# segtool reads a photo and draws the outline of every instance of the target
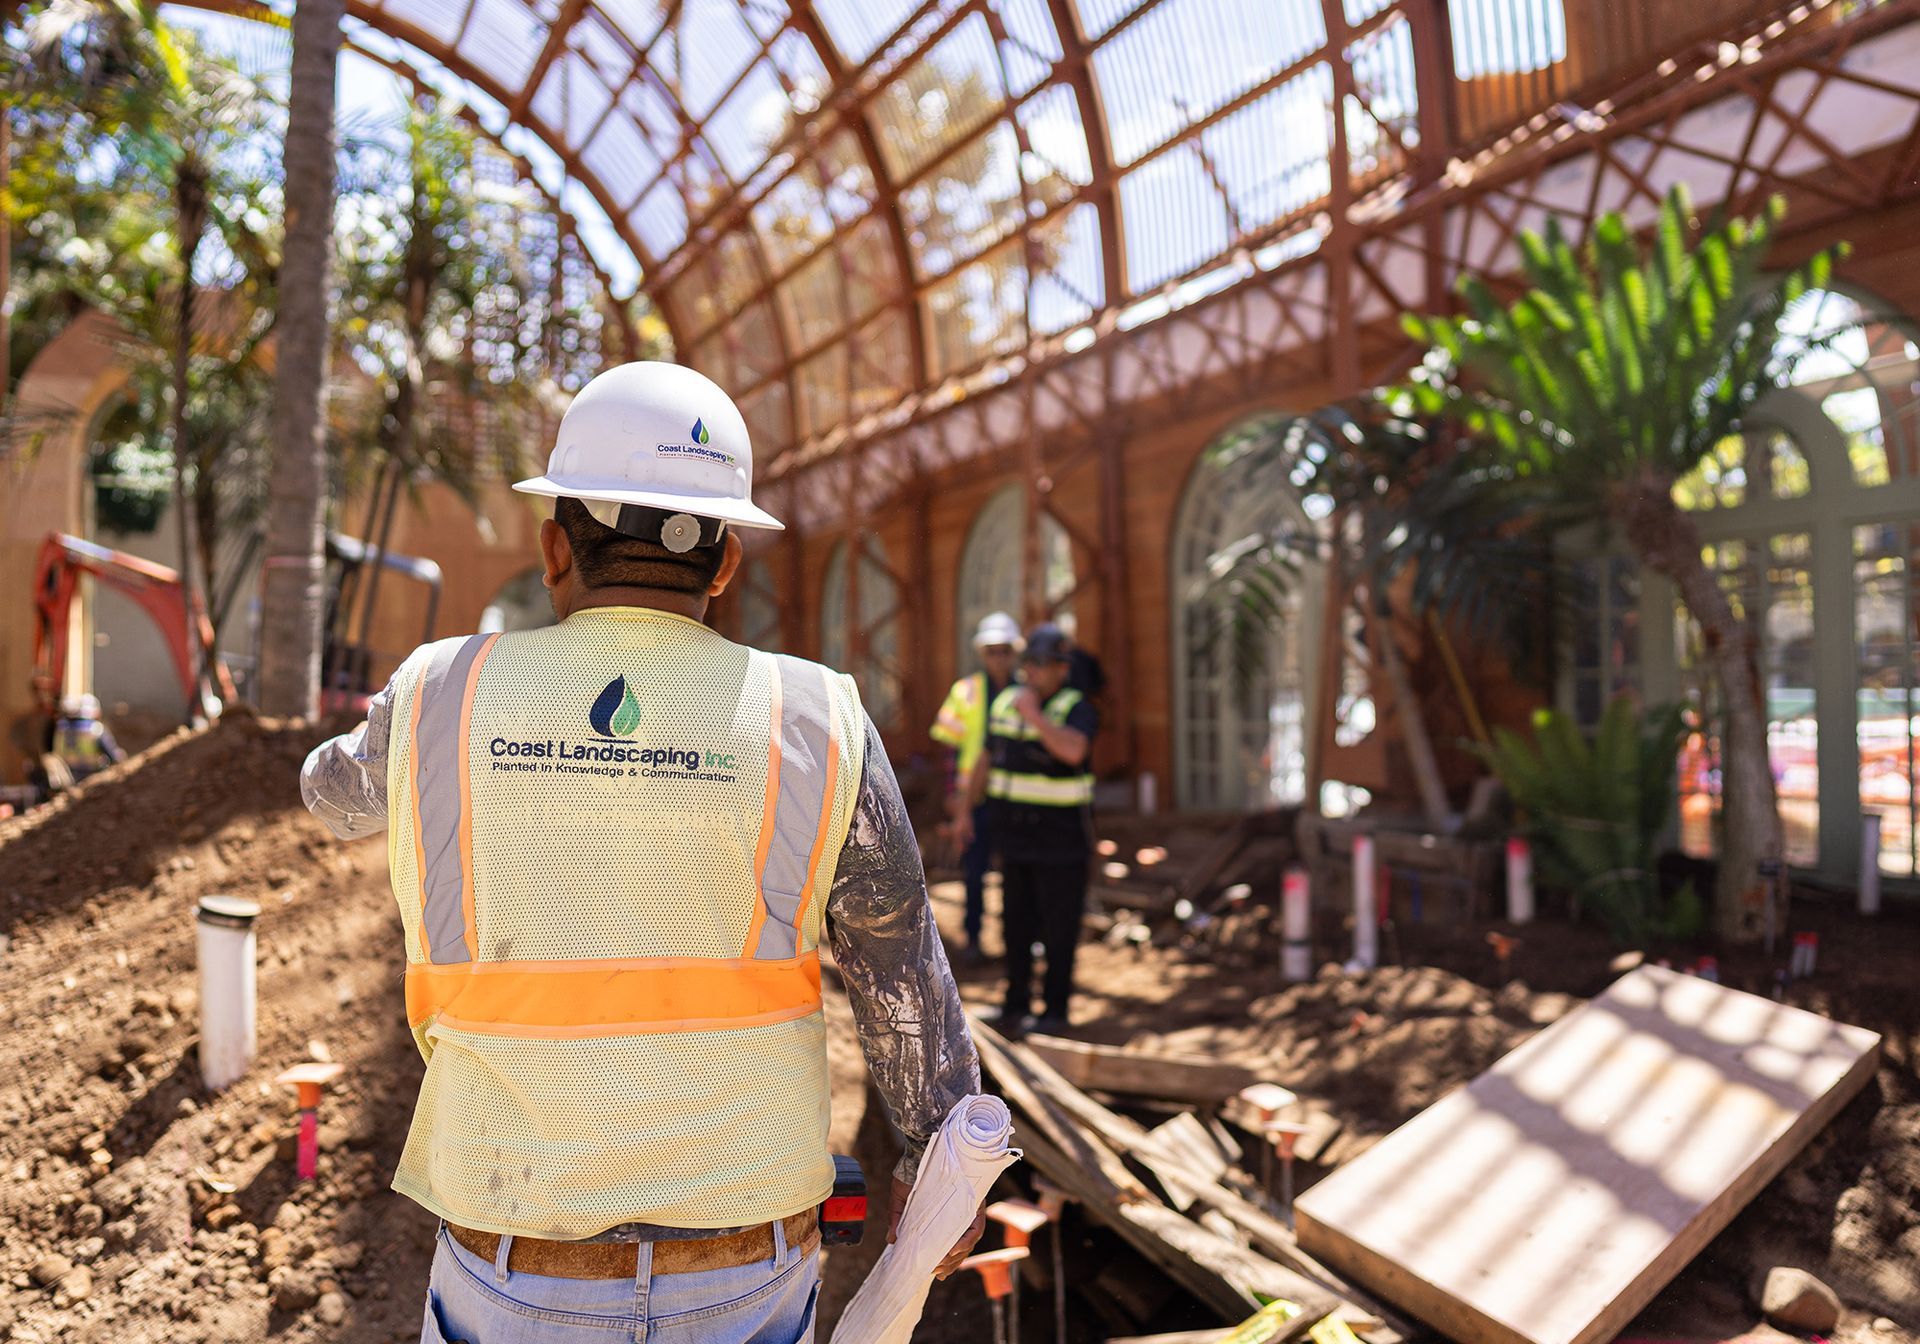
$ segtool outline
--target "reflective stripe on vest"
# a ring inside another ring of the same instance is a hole
[[[1095,782],[1092,774],[1060,763],[1059,772],[1017,771],[997,767],[988,772],[987,797],[1007,802],[1046,807],[1075,807],[1091,804]],[[990,730],[993,736],[1028,743],[1038,743],[1040,731],[1025,721],[1014,707],[1023,687],[1016,684],[1005,689],[994,701],[990,715]],[[1068,715],[1084,699],[1079,691],[1068,688],[1057,693],[1044,706],[1043,713],[1054,725],[1065,726]]]
[[[417,684],[412,713],[411,789],[421,901],[420,938],[427,962],[407,968],[408,1019],[417,1028],[436,1018],[468,1030],[547,1038],[753,1026],[807,1015],[821,1009],[818,950],[800,952],[800,932],[831,831],[844,725],[826,668],[783,656],[752,654],[752,669],[767,680],[771,710],[765,811],[755,860],[761,898],[741,958],[685,957],[476,961],[470,742],[474,701],[483,667],[497,635],[477,636],[436,647]]]
[[[1051,776],[995,770],[989,773],[988,796],[1010,802],[1059,807],[1087,804],[1092,801],[1094,780],[1091,775]]]
[[[841,732],[826,669],[782,655],[770,658],[773,738],[768,769],[767,804],[758,852],[761,905],[747,939],[746,954],[765,960],[794,957],[809,895],[824,851],[836,782]]]

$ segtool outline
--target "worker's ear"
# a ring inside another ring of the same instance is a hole
[[[708,597],[717,597],[725,591],[737,573],[743,558],[743,546],[736,532],[729,528],[724,540],[723,558],[715,577],[707,591]]]
[[[573,564],[570,541],[564,528],[555,519],[549,518],[541,522],[539,542],[544,564],[543,585],[550,590],[558,588],[572,570]]]

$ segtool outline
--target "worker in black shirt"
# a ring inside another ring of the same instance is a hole
[[[1079,691],[1068,687],[1071,643],[1059,626],[1047,622],[1029,632],[1023,659],[1023,681],[1005,689],[994,700],[988,719],[987,749],[971,780],[973,796],[987,801],[1003,877],[1002,917],[1009,985],[1000,1023],[1015,1034],[1028,1030],[1032,988],[1032,943],[1041,942],[1045,955],[1044,1016],[1030,1024],[1034,1030],[1053,1034],[1067,1029],[1076,950],[1087,887],[1091,845],[1091,747],[1098,723],[1097,712]]]

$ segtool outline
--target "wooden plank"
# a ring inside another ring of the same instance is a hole
[[[1198,1056],[1151,1053],[1039,1035],[1028,1035],[1024,1042],[1059,1074],[1080,1090],[1142,1096],[1216,1106],[1257,1080],[1251,1068]]]
[[[1449,1095],[1308,1191],[1294,1206],[1302,1246],[1464,1344],[1590,1344],[1613,1337],[1872,1078],[1881,1042],[1872,1032],[1656,967],[1642,967],[1521,1046],[1468,1086]]]

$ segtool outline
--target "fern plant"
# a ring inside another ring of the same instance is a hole
[[[1543,709],[1534,716],[1531,741],[1508,728],[1496,728],[1492,746],[1480,752],[1525,813],[1544,878],[1573,894],[1576,911],[1595,915],[1622,945],[1643,945],[1652,938],[1691,936],[1704,924],[1703,906],[1689,885],[1665,901],[1655,872],[1659,843],[1673,806],[1678,754],[1687,731],[1680,706],[1641,710],[1624,694],[1610,702],[1590,743],[1569,715]]]

